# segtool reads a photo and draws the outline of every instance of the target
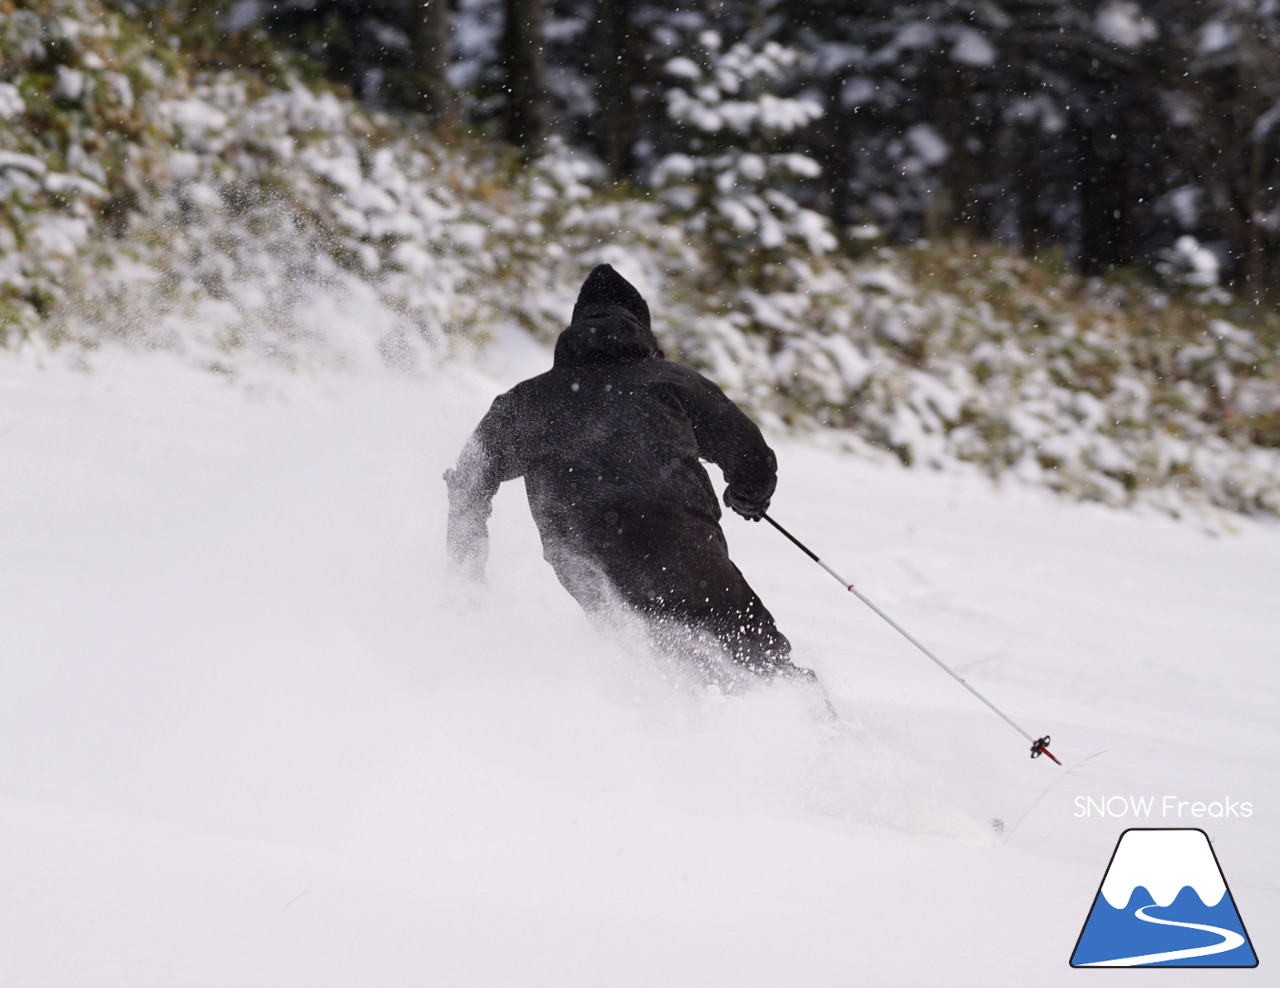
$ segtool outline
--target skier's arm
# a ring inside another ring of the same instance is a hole
[[[501,483],[520,474],[510,457],[511,437],[506,434],[511,418],[508,412],[509,397],[505,395],[498,398],[465,445],[455,468],[446,471],[444,477],[448,487],[449,503],[447,546],[450,571],[474,581],[483,581],[488,551],[487,522],[492,510],[492,499]]]
[[[693,425],[701,457],[714,463],[721,468],[726,480],[725,503],[745,517],[758,521],[767,509],[776,485],[776,457],[765,441],[758,427],[713,383],[695,372],[690,372],[683,396],[683,403]]]

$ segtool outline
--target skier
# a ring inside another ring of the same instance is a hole
[[[657,647],[698,658],[701,645],[709,640],[740,668],[765,676],[782,675],[813,679],[813,673],[790,663],[790,644],[729,556],[714,492],[701,458],[719,465],[726,479],[725,504],[747,519],[759,521],[767,509],[776,484],[776,458],[756,426],[713,383],[688,367],[666,360],[651,330],[649,308],[639,292],[609,265],[599,265],[583,283],[569,326],[558,336],[552,369],[499,396],[465,445],[456,467],[445,474],[449,492],[448,549],[454,577],[482,582],[488,550],[487,518],[500,483],[522,476],[547,562],[588,615],[607,624],[610,609],[619,602],[643,617]]]

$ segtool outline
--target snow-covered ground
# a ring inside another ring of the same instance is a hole
[[[498,495],[487,600],[474,609],[449,608],[443,580],[444,470],[492,396],[546,361],[543,351],[506,344],[469,371],[223,381],[167,357],[100,351],[89,375],[6,355],[0,366],[0,978],[5,988],[529,986],[1054,985],[1090,978],[1067,963],[1119,833],[1127,826],[1201,826],[1209,833],[1259,957],[1264,978],[1280,931],[1280,677],[1276,670],[1280,526],[1233,519],[1225,535],[1161,518],[1067,504],[1026,488],[997,491],[979,479],[867,464],[808,445],[783,444],[775,515],[1033,733],[1051,733],[1065,769],[1027,757],[1027,744],[773,531],[732,517],[725,524],[736,559],[856,728],[833,734],[798,687],[777,686],[722,700],[594,633],[545,565],[518,484]],[[1080,818],[1087,797],[1151,797],[1151,815]],[[1250,804],[1251,816],[1194,817],[1191,802]],[[1222,985],[1223,973],[1182,971],[1179,985]]]

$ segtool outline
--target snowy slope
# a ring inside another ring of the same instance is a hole
[[[103,350],[88,375],[7,355],[0,365],[0,784],[0,983],[9,988],[197,986],[641,985],[1054,985],[1081,979],[1066,963],[1119,834],[1127,826],[1202,826],[1209,834],[1265,970],[1280,921],[1275,643],[1280,527],[1238,520],[1220,537],[1166,519],[1067,505],[1030,490],[995,491],[978,479],[874,466],[808,446],[783,445],[776,515],[1033,733],[1049,732],[1068,770],[1028,758],[1025,743],[767,527],[726,519],[735,557],[857,729],[832,736],[801,691],[779,686],[720,702],[654,662],[598,639],[545,566],[518,485],[498,495],[488,598],[474,611],[444,606],[442,472],[493,394],[545,363],[543,351],[510,340],[466,373],[312,379],[273,375],[233,385],[165,358]],[[1078,818],[1080,796],[1252,802],[1251,817]],[[1184,971],[1179,984],[1220,984],[1212,972]]]

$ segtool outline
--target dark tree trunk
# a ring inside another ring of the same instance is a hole
[[[1266,280],[1265,245],[1260,218],[1262,214],[1262,194],[1264,178],[1264,153],[1258,142],[1250,140],[1249,144],[1244,202],[1244,248],[1243,278],[1246,292],[1250,298],[1257,302],[1261,301]]]
[[[1012,180],[1016,193],[1016,215],[1018,244],[1024,255],[1035,256],[1041,249],[1044,234],[1040,213],[1040,198],[1043,176],[1037,167],[1038,130],[1026,124],[1019,123],[1013,126],[1011,137],[1014,144],[1014,172]]]
[[[596,0],[595,49],[593,63],[597,104],[597,111],[593,124],[598,152],[613,176],[619,178],[632,175],[635,170],[635,147],[637,123],[637,110],[632,92],[638,76],[638,54],[631,22],[632,0]]]
[[[500,57],[504,72],[504,87],[506,91],[505,138],[528,154],[536,153],[545,141],[548,129],[548,98],[546,78],[545,41],[546,0],[506,0],[504,29],[501,41]]]
[[[957,66],[947,66],[940,74],[937,98],[940,107],[939,122],[949,149],[949,155],[941,170],[949,212],[945,219],[948,229],[968,231],[979,237],[986,237],[991,233],[982,195],[982,184],[985,176],[978,157],[980,151],[978,134],[986,131],[975,120],[975,104],[976,78],[972,70]],[[987,147],[984,159],[990,163],[991,156]]]
[[[1131,219],[1132,195],[1125,125],[1113,113],[1102,113],[1099,118],[1083,125],[1080,136],[1079,175],[1080,214],[1081,218],[1080,263],[1085,273],[1096,274],[1112,267],[1132,263],[1135,252]]]
[[[411,81],[414,88],[418,108],[435,124],[446,122],[452,118],[455,106],[454,95],[448,79],[449,55],[452,15],[448,0],[413,0],[410,28],[412,51]]]
[[[819,155],[823,168],[828,201],[827,207],[832,220],[838,229],[842,230],[855,222],[855,204],[849,180],[854,167],[851,151],[854,145],[853,113],[843,105],[842,95],[848,74],[832,74],[828,80],[825,111],[821,124]]]
[[[1280,90],[1280,73],[1277,69],[1274,54],[1268,52],[1259,39],[1263,33],[1262,25],[1252,17],[1244,18],[1242,38],[1235,76],[1235,85],[1240,97],[1233,101],[1237,109],[1237,125],[1231,129],[1243,138],[1243,146],[1239,159],[1241,194],[1241,275],[1246,295],[1255,302],[1261,302],[1267,282],[1267,265],[1264,217],[1267,211],[1266,192],[1272,192],[1274,201],[1276,157],[1274,143],[1268,145],[1264,135],[1257,131],[1259,121],[1263,120]]]

